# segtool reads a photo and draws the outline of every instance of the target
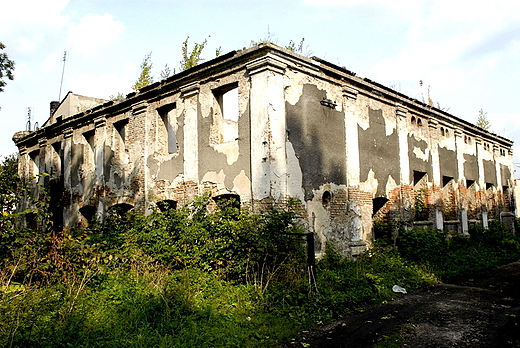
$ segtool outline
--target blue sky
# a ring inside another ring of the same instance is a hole
[[[134,1],[112,0],[18,0],[2,4],[2,19],[0,23],[0,41],[6,45],[5,51],[16,63],[15,80],[8,82],[4,92],[0,93],[0,155],[4,156],[17,151],[10,138],[15,132],[26,128],[28,106],[32,109],[33,121],[43,124],[49,115],[49,101],[58,99],[63,65],[63,52],[68,51],[61,98],[69,91],[102,99],[118,93],[129,93],[140,72],[139,67],[145,55],[152,52],[153,74],[157,80],[165,64],[178,71],[182,43],[189,35],[191,44],[208,39],[208,44],[202,55],[205,59],[212,59],[218,46],[224,53],[250,46],[251,40],[260,41],[270,35],[272,41],[284,47],[292,40],[298,43],[304,37],[304,52],[320,57],[415,98],[426,97],[426,87],[430,86],[431,98],[450,113],[469,122],[476,122],[480,108],[485,111],[495,133],[515,141],[515,163],[520,163],[520,111],[515,102],[518,98],[520,75],[520,2],[516,0],[475,1],[459,0],[277,0],[250,1],[230,0],[146,0]],[[419,85],[419,79],[424,81],[423,90]]]

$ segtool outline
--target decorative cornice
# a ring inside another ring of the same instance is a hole
[[[457,137],[462,137],[464,133],[463,132],[461,129],[457,128],[456,128],[452,131],[454,132],[454,136]]]
[[[132,106],[132,115],[137,115],[146,112],[147,106],[148,108],[148,103],[144,101],[141,101],[133,105]]]
[[[95,128],[99,128],[105,126],[106,124],[106,117],[104,116],[99,116],[101,117],[97,117],[94,121]]]
[[[358,92],[358,90],[352,87],[344,85],[342,88],[343,97],[344,97],[348,98],[346,99],[357,100]]]
[[[46,137],[42,137],[38,139],[38,143],[40,148],[43,147],[45,147],[47,144],[47,139]]]
[[[250,76],[259,73],[266,71],[271,71],[280,74],[284,74],[287,67],[287,64],[279,60],[276,56],[271,55],[267,55],[258,59],[257,59],[246,65],[246,69],[248,70]]]
[[[198,82],[194,82],[180,88],[181,94],[181,98],[188,98],[198,94],[200,91],[200,85]]]
[[[74,130],[70,127],[68,128],[67,128],[63,130],[63,134],[65,139],[72,137],[73,131]]]
[[[397,104],[396,111],[396,116],[403,118],[406,118],[408,113],[408,109],[399,104]]]

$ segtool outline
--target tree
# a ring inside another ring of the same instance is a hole
[[[18,158],[16,154],[11,155],[3,158],[0,163],[0,211],[2,214],[13,213],[15,209],[15,205],[19,197],[20,192],[18,172]]]
[[[133,91],[137,91],[153,83],[154,81],[153,77],[151,74],[152,64],[151,59],[151,52],[145,56],[141,65],[141,71],[140,75],[138,79],[132,87]]]
[[[479,111],[479,115],[477,119],[476,126],[484,130],[489,130],[491,126],[489,121],[487,118],[487,112],[484,112],[482,108]]]
[[[199,62],[204,61],[200,56],[207,43],[207,38],[201,43],[195,43],[193,49],[188,53],[188,45],[189,35],[183,43],[182,50],[182,59],[180,65],[181,71],[187,70],[199,64]]]
[[[3,89],[6,84],[6,82],[2,78],[6,77],[11,80],[15,79],[13,74],[14,68],[14,61],[10,60],[7,54],[8,53],[0,53],[0,88],[0,92],[3,92],[4,89]],[[0,42],[0,52],[5,48],[5,45]]]

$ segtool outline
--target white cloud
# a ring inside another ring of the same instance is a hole
[[[81,20],[79,24],[72,24],[71,27],[68,41],[75,52],[84,55],[95,55],[101,49],[109,45],[115,41],[125,29],[123,23],[114,20],[110,14],[99,15],[91,14],[86,14]]]
[[[139,66],[126,62],[122,64],[122,69],[119,71],[107,73],[100,75],[94,75],[82,73],[78,75],[70,77],[67,81],[68,88],[75,93],[88,96],[108,99],[112,95],[116,95],[119,93],[127,94],[131,91],[131,87],[134,82],[134,77],[137,78],[139,71]]]
[[[62,12],[69,2],[69,0],[47,0],[43,1],[39,0],[17,0],[15,1],[7,1],[2,4],[2,20],[0,23],[0,29],[8,30],[9,29],[16,29],[22,27],[35,26],[43,24],[47,26],[53,26],[58,27],[63,25],[68,21],[68,17],[61,14]]]

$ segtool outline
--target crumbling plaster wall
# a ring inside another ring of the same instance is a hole
[[[408,221],[419,218],[414,206],[418,192],[425,191],[426,217],[439,229],[448,216],[455,219],[475,219],[497,214],[508,206],[504,191],[511,186],[512,160],[509,149],[489,139],[481,139],[472,133],[471,127],[462,127],[446,118],[438,117],[426,107],[410,101],[405,106],[366,86],[359,79],[324,73],[319,63],[269,52],[241,65],[229,66],[201,79],[186,78],[181,85],[174,83],[147,95],[146,91],[116,107],[96,113],[93,119],[65,129],[49,139],[21,150],[20,171],[26,173],[50,172],[56,187],[63,186],[63,196],[53,198],[64,207],[63,220],[66,226],[86,225],[88,221],[78,211],[84,207],[93,207],[101,217],[113,204],[128,204],[140,212],[150,213],[158,201],[167,200],[184,204],[208,190],[214,196],[231,194],[240,197],[241,202],[260,212],[267,205],[283,206],[295,199],[310,229],[317,234],[316,249],[320,254],[328,241],[334,240],[346,254],[357,255],[373,241],[373,218]],[[236,88],[237,120],[225,119],[222,94]],[[374,201],[386,202],[378,212],[374,211]],[[426,174],[420,182],[418,173]]]

